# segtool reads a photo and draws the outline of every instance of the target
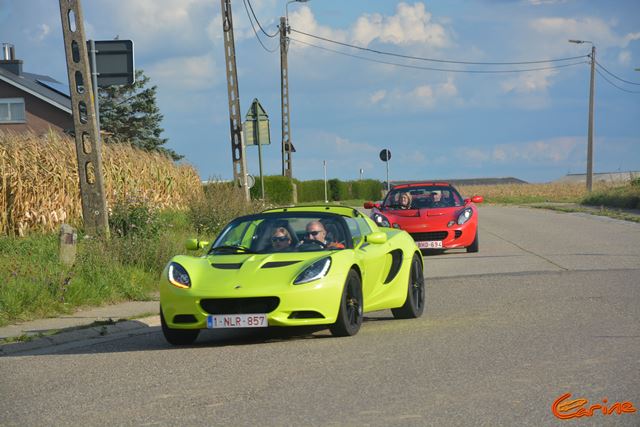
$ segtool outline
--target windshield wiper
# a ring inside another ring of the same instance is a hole
[[[255,253],[250,248],[240,245],[223,245],[212,248],[211,253],[221,251],[226,251],[240,253]]]

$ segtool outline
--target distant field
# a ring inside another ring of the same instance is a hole
[[[496,185],[485,185],[463,186],[457,187],[464,197],[469,197],[479,195],[483,196],[486,203],[504,203],[508,204],[531,203],[553,202],[568,203],[580,203],[587,195],[586,187],[584,183],[577,184],[557,183],[551,183],[547,184],[518,184]],[[593,184],[593,192],[608,191],[615,187],[615,184],[598,182]]]

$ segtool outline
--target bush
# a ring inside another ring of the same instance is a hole
[[[596,191],[584,197],[581,203],[585,205],[615,207],[625,209],[640,209],[640,185],[636,183],[636,179],[625,186],[613,188],[608,190]]]
[[[324,201],[325,197],[324,180],[311,180],[307,181],[299,181],[297,185],[298,187],[298,202],[302,203],[309,202]]]
[[[272,206],[269,203],[261,200],[254,200],[249,203],[245,201],[243,190],[231,183],[225,182],[217,182],[204,185],[204,195],[191,201],[189,205],[189,209],[187,213],[189,220],[198,237],[211,238],[218,234],[224,226],[236,217],[259,212]]]
[[[132,236],[151,237],[157,236],[161,226],[161,223],[158,210],[154,208],[144,198],[131,198],[125,201],[119,200],[113,207],[109,215],[109,225],[111,233],[115,236],[120,237]]]
[[[265,198],[275,204],[289,204],[293,203],[293,180],[284,176],[276,175],[274,176],[264,176],[265,188]],[[262,198],[261,183],[259,176],[256,180],[255,185],[250,189],[251,199],[258,199]]]

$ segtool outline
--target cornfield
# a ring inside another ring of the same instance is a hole
[[[61,223],[81,224],[82,216],[75,147],[75,143],[70,138],[53,132],[39,137],[29,133],[20,134],[0,132],[0,234],[24,236],[31,232],[50,232],[56,230]],[[143,200],[151,206],[161,209],[171,208],[178,209],[187,207],[190,200],[202,196],[202,188],[198,174],[191,165],[177,164],[165,156],[136,149],[126,144],[102,144],[102,153],[105,190],[108,207],[129,200]]]

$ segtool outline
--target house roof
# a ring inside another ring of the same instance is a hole
[[[20,76],[0,67],[0,80],[5,82],[44,101],[69,114],[72,113],[70,96],[62,92],[61,83],[47,76],[22,72]],[[59,91],[53,88],[60,85]]]

